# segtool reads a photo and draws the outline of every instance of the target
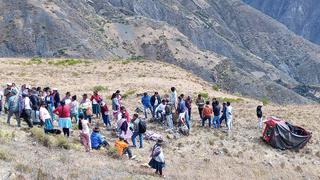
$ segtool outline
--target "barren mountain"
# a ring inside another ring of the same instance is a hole
[[[320,83],[319,64],[320,48],[289,31],[282,25],[238,0],[220,0],[216,1],[194,0],[181,0],[175,1],[161,0],[157,1],[141,0],[81,0],[77,1],[55,0],[29,0],[25,1],[19,0],[8,1],[0,0],[0,56],[5,57],[37,56],[52,57],[84,57],[106,59],[114,59],[118,57],[136,60],[143,57],[153,60],[159,60],[175,64],[192,72],[207,81],[217,83],[221,88],[231,92],[258,98],[267,98],[279,103],[306,103],[318,99],[318,87]]]
[[[319,18],[320,14],[320,5],[319,1],[315,0],[266,0],[242,0],[245,2],[261,11],[279,21],[285,25],[291,30],[297,34],[317,44],[320,44],[320,35],[319,37],[320,29],[320,22]]]

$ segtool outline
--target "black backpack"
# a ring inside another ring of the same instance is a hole
[[[141,120],[140,120],[138,124],[139,129],[139,133],[145,133],[147,128],[146,122]]]

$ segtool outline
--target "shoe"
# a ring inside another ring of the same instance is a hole
[[[136,155],[135,155],[130,158],[128,159],[132,160],[136,158]]]
[[[144,147],[142,146],[138,147],[141,149]]]

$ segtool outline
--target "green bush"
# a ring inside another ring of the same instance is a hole
[[[136,93],[136,90],[130,90],[126,92],[122,95],[123,100],[124,99],[125,99],[129,97],[130,96],[131,96]]]
[[[30,130],[32,136],[40,143],[46,147],[52,147],[54,143],[53,144],[53,140],[50,137],[50,136],[44,133],[43,129],[35,127]]]
[[[107,155],[111,157],[116,159],[121,157],[119,155],[116,148],[112,146],[110,146],[107,151]]]
[[[199,92],[201,93],[197,93],[200,94],[204,99],[208,99],[209,98],[209,94],[206,92]]]
[[[108,90],[108,88],[100,85],[96,86],[94,86],[93,89],[93,91],[104,91]]]
[[[217,84],[214,84],[212,87],[213,90],[215,91],[219,91],[220,88],[219,87]]]
[[[31,173],[32,171],[32,170],[28,165],[24,165],[24,164],[19,163],[15,165],[15,170],[22,173]]]
[[[68,66],[80,64],[86,63],[85,64],[91,63],[88,61],[86,61],[78,59],[64,59],[62,60],[52,60],[48,62],[48,64],[53,65],[57,65],[57,66],[61,65]]]
[[[269,98],[267,97],[263,97],[261,100],[261,101],[263,104],[264,105],[268,105],[270,102]]]
[[[70,143],[69,143],[67,138],[63,136],[57,136],[56,139],[56,146],[64,149],[70,149]]]
[[[11,154],[7,151],[3,149],[0,149],[0,160],[6,161],[10,161],[12,157],[11,158]]]
[[[242,98],[232,98],[222,97],[218,97],[217,100],[219,100],[221,102],[228,102],[232,103],[232,102],[236,103],[244,101]]]

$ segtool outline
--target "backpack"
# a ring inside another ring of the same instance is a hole
[[[147,128],[146,122],[141,120],[140,120],[138,124],[139,133],[145,133]]]

